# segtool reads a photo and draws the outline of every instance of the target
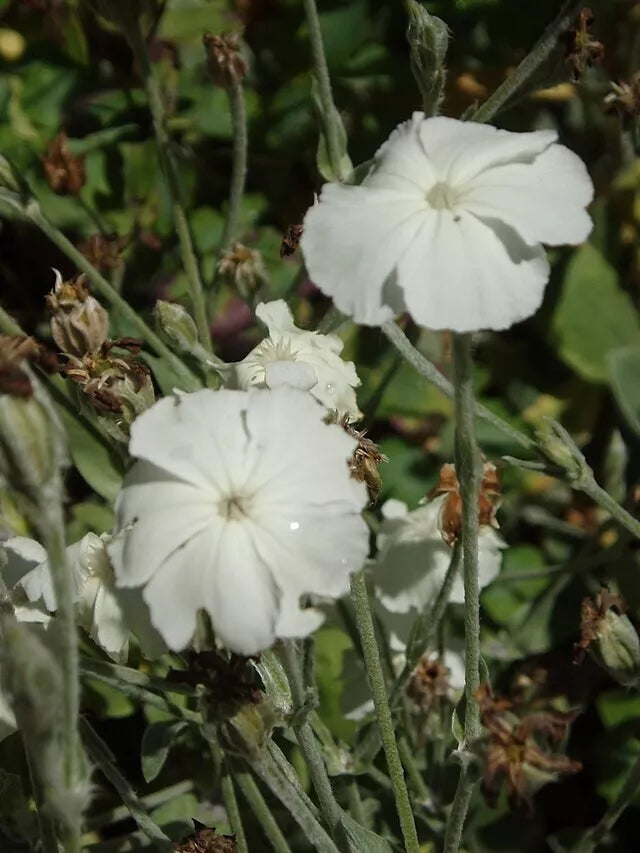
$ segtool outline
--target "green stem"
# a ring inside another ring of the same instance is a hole
[[[351,576],[351,595],[354,605],[364,661],[371,689],[383,746],[394,794],[395,802],[405,846],[406,853],[418,853],[419,846],[415,824],[395,734],[393,721],[385,685],[384,675],[375,633],[374,623],[369,600],[365,573],[361,571]]]
[[[400,734],[397,739],[399,751],[403,766],[406,768],[407,774],[415,795],[423,802],[427,802],[431,799],[427,786],[419,770],[415,760],[414,755],[406,735]]]
[[[167,129],[165,108],[159,83],[151,65],[145,39],[141,31],[139,19],[134,18],[126,28],[126,35],[139,66],[150,109],[160,162],[170,194],[174,221],[184,268],[186,274],[194,317],[201,344],[210,352],[212,348],[209,323],[207,317],[203,285],[185,210],[182,202],[180,180],[171,148],[171,140]]]
[[[248,803],[261,826],[267,839],[275,853],[291,853],[291,849],[251,774],[245,771],[238,771],[234,777],[240,790]]]
[[[613,519],[625,528],[637,538],[640,538],[640,521],[632,516],[629,512],[622,507],[598,484],[593,476],[583,479],[580,483],[580,490],[590,497],[600,506],[609,512]]]
[[[235,836],[237,853],[248,853],[248,847],[234,786],[226,758],[219,744],[210,738],[209,743],[215,766],[220,770],[221,789],[223,804],[228,816],[232,832]]]
[[[580,9],[584,5],[583,0],[566,0],[557,15],[531,50],[514,71],[475,112],[471,118],[472,121],[485,123],[493,119],[515,95],[522,89],[535,73],[551,55],[568,29]]]
[[[248,157],[248,140],[246,111],[242,80],[233,80],[227,91],[231,115],[233,139],[232,170],[228,210],[223,232],[221,243],[223,249],[227,249],[233,240],[237,238],[242,200],[244,195]]]
[[[423,355],[414,347],[404,333],[394,321],[388,321],[382,325],[382,331],[397,350],[416,371],[439,389],[448,399],[454,399],[454,387],[438,369]],[[537,448],[535,441],[513,427],[481,404],[475,403],[475,409],[477,416],[490,423],[511,439],[529,451],[534,452]]]
[[[475,437],[475,404],[473,382],[472,339],[470,334],[454,334],[453,343],[454,359],[455,409],[455,461],[462,503],[462,525],[461,538],[465,596],[464,611],[465,637],[465,700],[464,741],[459,752],[462,761],[457,789],[445,832],[445,852],[453,853],[459,849],[464,824],[475,781],[471,773],[470,748],[481,734],[480,714],[476,694],[480,681],[480,607],[478,565],[478,501],[481,473],[481,460]]]
[[[10,335],[24,335],[25,333],[12,317],[0,306],[0,331],[5,334]]]
[[[284,664],[291,690],[294,707],[294,718],[292,727],[308,767],[311,778],[318,800],[321,813],[332,838],[336,840],[339,834],[342,820],[342,811],[335,798],[322,753],[306,715],[300,723],[295,720],[296,715],[301,716],[307,700],[299,652],[295,641],[287,641],[283,644],[284,652]]]
[[[342,172],[341,158],[340,130],[335,119],[338,114],[333,97],[332,88],[324,49],[319,17],[315,0],[303,0],[304,7],[309,33],[314,72],[318,85],[318,92],[323,115],[323,122],[326,139],[329,161],[333,175],[341,179],[345,177]]]
[[[352,778],[347,787],[347,791],[349,807],[349,811],[352,816],[362,827],[369,828],[369,822],[364,808],[356,778]]]
[[[174,849],[172,842],[162,830],[152,819],[147,812],[143,802],[139,798],[127,780],[118,769],[113,755],[108,747],[85,719],[80,719],[80,729],[85,746],[92,760],[115,789],[139,828],[155,846],[159,850],[169,853]]]
[[[640,755],[634,763],[620,791],[596,826],[590,828],[572,849],[571,853],[593,853],[611,830],[623,812],[632,802],[640,788]]]

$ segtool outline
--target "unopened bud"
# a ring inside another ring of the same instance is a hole
[[[78,195],[84,186],[86,178],[83,158],[72,155],[69,149],[67,134],[61,131],[51,143],[46,155],[42,160],[47,182],[52,191],[59,195]]]
[[[578,662],[587,650],[600,665],[619,683],[627,687],[637,686],[640,682],[640,640],[636,631],[630,620],[624,613],[626,606],[621,596],[610,593],[604,586],[592,601],[589,597],[583,600],[581,610],[581,638],[576,648]]]
[[[427,117],[437,114],[442,99],[446,76],[445,61],[449,39],[449,29],[441,19],[427,12],[421,4],[415,0],[407,0],[409,23],[407,29],[407,39],[409,43],[412,72],[423,97],[423,109]]]
[[[181,304],[161,300],[157,300],[154,309],[154,318],[157,330],[164,341],[174,350],[179,353],[190,354],[195,350],[199,342],[197,328],[193,319],[186,309]]]
[[[267,273],[260,251],[249,249],[237,241],[229,250],[224,252],[218,265],[218,272],[228,283],[232,285],[243,298],[248,299],[258,292],[268,279]]]
[[[208,71],[214,84],[226,89],[238,84],[247,75],[248,66],[240,51],[238,33],[216,36],[206,32],[203,37],[203,42],[207,56]]]
[[[75,356],[81,356],[99,349],[108,337],[109,327],[109,316],[106,310],[89,292],[84,274],[72,281],[65,282],[58,271],[54,270],[56,277],[54,290],[47,295],[46,300],[48,308],[51,313],[51,329],[54,340],[62,352]]]
[[[566,430],[556,421],[551,418],[545,418],[543,424],[536,432],[536,437],[541,450],[551,462],[565,471],[571,481],[576,482],[592,474],[584,457]]]

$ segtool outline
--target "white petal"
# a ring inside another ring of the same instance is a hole
[[[254,654],[271,646],[275,639],[274,629],[278,608],[277,593],[268,568],[261,562],[253,543],[245,521],[230,521],[224,527],[217,545],[214,569],[206,580],[203,604],[210,614],[217,639],[229,650],[245,655]]]
[[[305,217],[301,246],[310,278],[321,290],[332,297],[336,306],[360,324],[379,325],[405,310],[402,293],[393,286],[393,275],[396,265],[411,243],[421,224],[426,204],[424,198],[386,190],[330,184],[323,188],[319,203],[310,208]]]
[[[311,365],[295,361],[267,361],[264,365],[266,387],[273,389],[285,385],[304,391],[308,391],[318,384],[318,379]]]
[[[513,227],[528,244],[545,243],[550,245],[577,244],[585,241],[592,228],[592,221],[585,208],[593,198],[593,185],[584,164],[578,156],[564,146],[552,144],[529,165],[511,164],[494,167],[479,174],[466,187],[459,203],[466,210],[484,219],[498,219]]]
[[[420,131],[424,117],[424,113],[416,112],[411,119],[399,125],[376,153],[374,166],[362,183],[368,187],[405,191],[418,194],[422,198],[432,185],[440,180],[433,163],[426,154],[420,138]]]
[[[2,547],[7,558],[5,564],[2,568],[2,577],[8,589],[12,589],[21,579],[35,567],[47,559],[47,553],[41,544],[34,540],[26,537],[13,537],[3,542]]]
[[[96,596],[93,615],[94,623],[90,635],[95,642],[111,656],[116,658],[120,658],[129,637],[129,631],[124,621],[123,614],[114,592],[102,582]]]
[[[498,129],[489,125],[463,121],[445,117],[434,117],[422,122],[419,132],[423,150],[431,159],[437,172],[439,181],[455,186],[461,186],[484,170],[492,166],[508,163],[529,163],[557,139],[555,131],[546,130],[527,133],[515,133]]]
[[[541,303],[549,273],[548,261],[541,247],[528,247],[514,232],[498,223],[492,223],[492,227],[463,212],[455,214],[448,210],[438,210],[425,214],[421,231],[400,261],[398,275],[408,308],[415,321],[431,329],[449,329],[460,333],[483,329],[504,329],[534,313]]]
[[[278,299],[267,303],[261,302],[256,306],[255,313],[257,318],[268,327],[271,336],[274,332],[281,333],[290,333],[298,331],[295,326],[292,313],[288,305],[283,299]]]

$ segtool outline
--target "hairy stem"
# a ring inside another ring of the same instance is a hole
[[[265,836],[275,853],[291,853],[291,849],[251,774],[245,771],[240,771],[234,774],[235,781],[262,828]]]
[[[454,334],[455,436],[455,461],[462,502],[462,526],[461,537],[465,600],[464,607],[465,641],[465,697],[464,742],[460,751],[463,757],[457,789],[445,834],[445,852],[453,853],[459,849],[464,823],[475,781],[470,772],[469,748],[481,733],[480,717],[476,694],[480,681],[479,671],[480,657],[480,613],[478,563],[478,499],[481,475],[481,460],[475,437],[475,404],[473,382],[472,340],[470,334]]]
[[[394,730],[394,725],[386,689],[383,669],[377,642],[364,570],[352,575],[351,586],[351,595],[354,605],[364,661],[371,689],[383,747],[394,793],[395,802],[405,846],[406,853],[418,853],[419,847],[414,818]]]
[[[514,71],[492,94],[476,111],[471,118],[472,121],[485,123],[491,121],[526,84],[557,47],[561,39],[584,4],[582,0],[566,0],[557,15],[531,50]]]
[[[629,512],[619,505],[612,496],[596,482],[595,478],[593,476],[583,479],[580,483],[580,489],[600,506],[609,512],[613,519],[630,532],[637,538],[640,538],[640,521],[632,516]]]
[[[38,774],[37,765],[30,753],[28,745],[24,742],[25,753],[34,802],[36,807],[36,817],[43,853],[58,853],[59,848],[57,842],[55,824],[52,818],[47,812],[45,807],[46,796]]]
[[[221,241],[222,249],[227,249],[232,241],[237,238],[241,206],[245,188],[248,158],[248,144],[247,123],[245,103],[242,81],[233,79],[227,91],[231,115],[233,139],[232,168],[229,203]]]
[[[228,816],[231,828],[235,838],[238,853],[248,853],[248,847],[241,816],[235,792],[234,783],[226,757],[217,741],[210,739],[209,743],[215,766],[220,770],[221,789],[223,804]]]

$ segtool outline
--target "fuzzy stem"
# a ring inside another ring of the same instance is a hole
[[[593,853],[615,824],[625,809],[635,797],[640,787],[640,757],[638,757],[632,766],[626,779],[620,791],[598,823],[587,831],[572,849],[570,853]]]
[[[593,476],[587,478],[583,478],[580,483],[580,490],[590,497],[600,506],[609,512],[613,519],[630,532],[637,538],[640,538],[640,521],[634,517],[611,497],[608,492],[599,485]]]
[[[318,90],[323,116],[323,128],[326,135],[327,151],[333,175],[342,178],[341,157],[340,131],[334,118],[337,113],[333,97],[332,88],[323,43],[319,17],[315,0],[303,0],[304,8],[308,27],[313,63],[313,68],[318,84]]]
[[[480,611],[478,565],[478,499],[481,475],[481,460],[475,437],[475,404],[473,382],[472,338],[470,334],[454,334],[453,343],[454,359],[455,411],[455,461],[462,502],[462,525],[461,538],[465,596],[464,611],[465,637],[465,700],[464,741],[460,750],[462,761],[457,789],[445,832],[445,853],[453,853],[459,849],[464,824],[475,781],[471,774],[469,748],[481,734],[480,715],[476,695],[480,680],[479,672],[480,656]]]
[[[291,690],[294,707],[294,719],[292,726],[308,767],[312,782],[317,795],[321,813],[332,838],[336,840],[340,830],[342,818],[342,812],[335,798],[322,753],[311,726],[306,717],[300,722],[295,721],[295,713],[302,713],[307,700],[299,651],[294,641],[285,641],[284,646],[284,664]]]
[[[127,780],[118,769],[113,755],[110,750],[87,721],[80,718],[80,729],[85,747],[92,760],[115,789],[139,828],[154,845],[158,849],[169,853],[174,849],[171,840],[151,818],[147,812],[143,802],[139,798]]]
[[[266,837],[275,853],[292,853],[289,845],[251,774],[245,771],[239,771],[234,774],[235,781],[261,826]]]
[[[209,745],[215,766],[219,769],[223,804],[228,816],[232,832],[235,836],[237,853],[248,853],[248,847],[241,816],[237,800],[233,781],[226,758],[219,744],[214,739],[209,739]]]
[[[58,853],[58,846],[56,836],[55,824],[52,818],[46,813],[46,809],[43,808],[46,798],[37,770],[37,763],[33,760],[26,742],[23,742],[34,802],[36,807],[36,816],[43,853]]]
[[[429,791],[416,763],[412,749],[405,734],[400,734],[397,739],[398,747],[403,766],[406,768],[407,774],[415,795],[420,801],[425,802],[430,799]]]
[[[384,674],[378,646],[368,593],[365,573],[361,571],[352,575],[351,584],[351,595],[354,605],[364,661],[372,694],[383,746],[394,794],[395,802],[405,846],[406,853],[418,853],[419,845],[411,805],[395,735],[394,726],[385,685]]]
[[[514,71],[473,114],[471,120],[477,122],[487,122],[493,119],[504,107],[526,84],[556,48],[580,9],[584,5],[583,0],[566,0],[557,15],[531,50]]]
[[[145,39],[140,28],[140,21],[134,16],[129,25],[125,27],[125,33],[139,66],[150,109],[160,162],[170,194],[174,221],[184,268],[187,278],[192,309],[201,344],[210,352],[212,348],[209,323],[207,317],[203,285],[184,206],[182,202],[180,182],[178,171],[171,148],[171,140],[167,131],[165,107],[159,83],[151,65]]]
[[[363,804],[356,778],[352,778],[347,787],[347,791],[349,807],[349,811],[352,816],[362,827],[369,828],[369,822]]]
[[[232,123],[233,142],[232,161],[232,170],[228,208],[221,241],[222,248],[227,249],[233,240],[237,238],[241,206],[245,188],[248,157],[248,140],[245,101],[242,81],[233,79],[227,90]]]

